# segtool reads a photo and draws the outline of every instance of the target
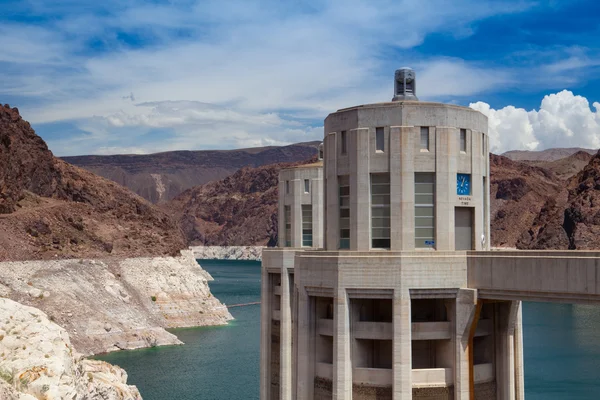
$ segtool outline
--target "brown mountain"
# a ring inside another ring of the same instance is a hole
[[[586,151],[580,150],[573,154],[557,160],[549,161],[541,161],[523,160],[524,163],[535,166],[547,169],[555,173],[560,179],[568,179],[575,175],[585,167],[593,157],[593,155]]]
[[[144,256],[176,253],[185,246],[183,236],[174,220],[142,198],[113,182],[71,165],[53,156],[44,142],[20,116],[17,109],[0,105],[0,260],[63,258],[68,257]]]
[[[256,167],[275,163],[300,161],[311,157],[316,154],[319,142],[307,142],[280,147],[268,147],[232,150],[190,151],[177,151],[143,155],[78,156],[72,157],[64,157],[63,160],[114,181],[152,202],[157,203],[170,200],[185,190],[208,182],[223,179],[245,166]]]
[[[245,167],[225,179],[203,185],[187,190],[168,203],[160,206],[172,213],[178,218],[189,243],[193,245],[265,245],[274,246],[277,241],[278,176],[280,169],[315,161],[314,157],[303,162],[273,164],[256,168]]]
[[[515,161],[554,161],[565,158],[582,151],[594,155],[599,150],[579,148],[553,148],[540,151],[514,150],[506,152],[501,155]]]
[[[522,248],[539,249],[576,249],[583,250],[600,248],[600,153],[595,155],[585,167],[576,175],[565,182],[564,195],[557,201],[548,200],[547,205],[533,223],[530,235],[522,238],[518,245]]]
[[[562,180],[549,170],[522,162],[513,161],[506,157],[490,154],[490,209],[492,246],[505,247],[516,247],[523,235],[528,235],[534,222],[546,209],[556,203],[563,204],[566,200],[567,193]]]

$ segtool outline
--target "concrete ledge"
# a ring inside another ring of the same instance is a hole
[[[454,381],[453,374],[453,370],[450,368],[437,368],[433,369],[412,369],[412,384],[413,388],[428,387],[445,387],[453,385]]]
[[[319,335],[332,336],[333,336],[333,319],[328,319],[320,318],[317,323],[317,332]]]
[[[316,370],[315,372],[316,376],[320,378],[332,380],[333,378],[333,366],[332,364],[324,363],[317,363],[316,366]]]
[[[474,383],[492,382],[495,378],[494,369],[492,363],[474,365]]]
[[[412,340],[440,340],[451,339],[451,322],[422,322],[420,323],[412,323]]]
[[[392,385],[393,379],[393,369],[366,368],[353,368],[353,383],[358,384],[364,384],[372,386],[387,386]]]
[[[482,319],[478,321],[477,328],[475,333],[475,337],[487,336],[492,334],[493,330],[493,321],[490,319]]]
[[[356,338],[361,339],[393,340],[393,324],[390,322],[372,322],[362,321],[354,324],[353,334]]]
[[[280,321],[281,317],[280,316],[280,310],[272,310],[272,319],[276,321]]]

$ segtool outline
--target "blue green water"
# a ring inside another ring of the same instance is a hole
[[[230,309],[236,319],[229,326],[172,330],[186,345],[112,353],[99,358],[126,368],[129,375],[129,383],[137,385],[145,400],[204,400],[259,399],[259,361],[260,305]],[[525,303],[523,310],[524,334],[525,385],[526,400],[596,400],[600,398],[600,307],[576,305]],[[239,261],[204,261],[201,265],[214,276],[215,281],[210,283],[212,293],[227,305],[260,301],[260,263]]]

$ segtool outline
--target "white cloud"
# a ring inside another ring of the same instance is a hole
[[[596,149],[600,147],[600,102],[593,103],[594,111],[585,97],[575,95],[570,91],[563,91],[545,96],[542,101],[539,110],[526,111],[525,109],[508,106],[498,110],[492,109],[487,103],[479,102],[470,104],[470,107],[488,116],[489,122],[490,150],[499,154],[509,150],[539,150],[558,147],[579,147]]]

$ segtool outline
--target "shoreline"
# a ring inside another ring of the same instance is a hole
[[[207,259],[220,260],[237,260],[260,261],[262,260],[262,250],[268,247],[264,246],[190,246],[189,250],[193,252],[195,258],[199,260]]]

